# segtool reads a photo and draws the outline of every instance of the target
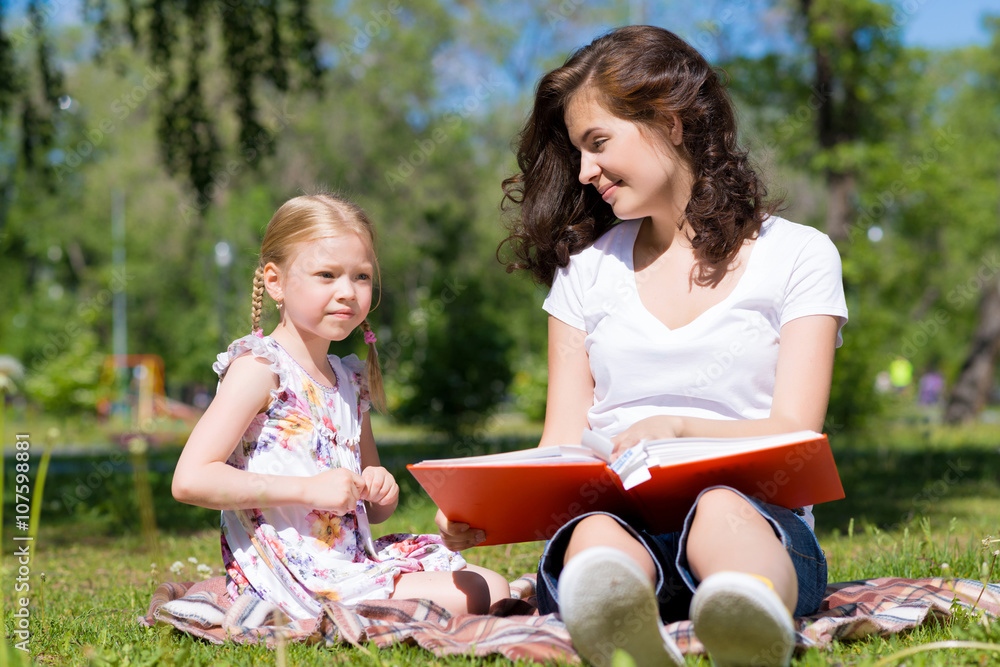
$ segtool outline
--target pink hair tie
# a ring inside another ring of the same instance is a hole
[[[252,331],[253,335],[259,338],[263,338],[264,336],[262,329],[263,328],[258,328]]]
[[[376,334],[370,330],[364,332],[364,340],[366,344],[374,344],[377,340]]]

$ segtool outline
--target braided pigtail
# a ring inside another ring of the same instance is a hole
[[[378,360],[378,354],[375,344],[377,340],[376,336],[366,318],[361,322],[360,327],[364,334],[365,341],[368,346],[368,352],[366,360],[365,370],[370,402],[378,411],[384,414],[387,412],[387,403],[385,394],[382,374]]]
[[[260,326],[264,289],[264,267],[259,265],[255,272],[253,282],[251,320],[251,328],[254,335],[262,336],[262,330]]]

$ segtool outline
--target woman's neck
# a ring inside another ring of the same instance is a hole
[[[690,239],[690,227],[682,216],[680,224],[676,219],[671,219],[664,217],[655,218],[651,216],[644,219],[641,224],[634,246],[634,261],[639,266],[648,264],[667,253],[675,254],[679,252],[688,253],[693,251]]]

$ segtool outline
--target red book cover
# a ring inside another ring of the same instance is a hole
[[[678,530],[699,491],[714,485],[727,485],[767,502],[791,508],[844,498],[844,493],[826,435],[804,432],[783,436],[724,440],[685,438],[647,443],[642,453],[648,462],[648,478],[625,490],[644,476],[642,464],[636,474],[634,465],[621,471],[626,483],[606,463],[580,447],[546,448],[479,457],[424,461],[407,467],[431,498],[451,520],[463,522],[486,532],[486,545],[549,539],[569,519],[596,510],[614,513],[659,533]],[[735,451],[719,454],[704,443]]]

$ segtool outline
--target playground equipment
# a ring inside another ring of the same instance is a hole
[[[108,390],[108,397],[100,402],[98,407],[100,414],[113,418],[120,418],[126,423],[139,427],[153,425],[157,419],[172,419],[194,424],[201,415],[201,411],[194,407],[167,397],[164,388],[164,362],[158,354],[133,354],[119,355],[111,354],[105,358],[101,382]]]

